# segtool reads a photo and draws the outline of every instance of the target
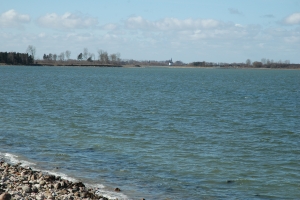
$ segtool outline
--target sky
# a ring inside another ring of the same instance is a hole
[[[252,61],[260,61],[264,58],[276,61],[283,61],[288,60],[292,63],[300,63],[300,0],[211,0],[207,1],[201,0],[89,0],[85,1],[71,0],[53,0],[49,1],[39,0],[24,1],[20,0],[0,0],[0,52],[26,52],[28,45],[33,45],[36,49],[36,58],[42,59],[44,54],[54,53],[59,54],[67,50],[71,51],[71,58],[74,59],[86,48],[97,57],[97,50],[106,51],[110,54],[119,53],[122,59],[147,60],[154,60],[161,61],[170,59],[187,63],[199,61],[236,63],[245,62],[248,58]]]

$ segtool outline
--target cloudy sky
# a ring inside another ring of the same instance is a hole
[[[300,0],[190,0],[89,0],[85,1],[71,0],[53,0],[49,1],[33,0],[28,1],[14,0],[0,0],[0,51],[8,51],[25,52],[29,44],[36,47],[36,57],[41,58],[44,53],[54,53],[59,54],[67,50],[71,50],[71,58],[75,58],[85,48],[97,55],[97,50],[101,49],[110,53],[120,53],[122,59],[150,60],[166,60],[171,58],[175,61],[180,60],[184,62],[202,61],[221,62],[244,62],[248,59],[259,61],[263,58],[271,59],[275,61],[288,60],[292,63],[300,63]]]

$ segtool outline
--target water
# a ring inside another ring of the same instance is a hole
[[[21,161],[25,165],[38,169],[58,174],[70,179],[83,181],[91,186],[96,187],[108,197],[123,199],[292,199],[300,198],[300,108],[300,70],[206,69],[145,68],[40,67],[0,66],[0,157],[13,162]],[[123,191],[119,193],[113,191],[117,186]]]

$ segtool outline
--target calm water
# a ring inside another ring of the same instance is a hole
[[[0,157],[12,162],[20,161],[31,167],[89,183],[107,196],[122,199],[215,199],[300,199],[300,70],[177,69],[163,68],[81,68],[59,67],[7,67],[1,66],[0,74]],[[115,187],[121,188],[122,193],[113,192]]]

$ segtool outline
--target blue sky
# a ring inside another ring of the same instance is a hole
[[[288,60],[292,63],[300,63],[300,0],[212,0],[208,1],[192,0],[106,0],[99,1],[93,0],[86,1],[68,0],[60,1],[56,0],[48,1],[37,0],[23,1],[12,0],[8,1],[0,0],[0,51],[8,51],[25,52],[29,44],[36,47],[36,57],[41,59],[44,53],[59,54],[67,50],[71,50],[71,58],[76,58],[78,54],[86,48],[97,57],[97,50],[101,49],[110,53],[120,53],[122,59],[148,60],[166,60],[171,58],[175,61],[179,60],[185,62],[201,61],[218,62],[245,62],[248,57],[252,61],[259,61],[264,58],[276,61],[283,61]]]

